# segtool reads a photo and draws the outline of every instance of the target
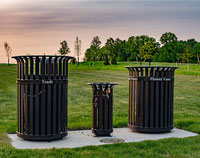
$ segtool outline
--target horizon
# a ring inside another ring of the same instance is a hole
[[[32,1],[18,0],[1,0],[0,5],[0,63],[6,63],[7,61],[3,45],[6,40],[12,48],[12,56],[19,55],[36,54],[46,54],[55,55],[60,47],[60,42],[66,40],[72,53],[68,55],[73,56],[74,48],[74,42],[77,35],[82,42],[82,58],[86,49],[89,48],[91,42],[94,36],[99,36],[103,46],[108,38],[119,38],[126,41],[130,36],[146,35],[156,38],[158,42],[161,35],[166,32],[171,32],[175,33],[179,40],[185,40],[193,38],[200,42],[200,34],[199,30],[200,22],[199,20],[200,16],[200,1],[191,1],[181,0],[175,1],[167,0],[169,1],[154,0],[140,1],[136,0],[130,1],[97,1],[79,0],[73,1],[63,0],[65,1],[46,0],[41,3],[39,0]],[[17,63],[12,58],[11,63]]]

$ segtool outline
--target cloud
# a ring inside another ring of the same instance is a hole
[[[35,1],[31,1],[17,4],[8,8],[0,9],[0,34],[8,32],[19,34],[31,31],[58,31],[67,29],[70,30],[84,29],[89,27],[99,29],[116,27],[122,27],[125,25],[135,25],[142,24],[146,23],[147,25],[153,22],[157,25],[172,25],[176,23],[182,23],[184,26],[184,23],[190,22],[196,25],[199,24],[200,12],[199,8],[200,6],[200,2],[196,1],[191,2],[183,1],[182,2],[174,1],[170,3],[163,1],[158,0],[156,1],[136,1],[138,0],[130,1],[96,1],[98,0],[90,1],[81,0],[77,1],[61,1],[49,0],[41,1],[37,0]]]
[[[8,41],[12,41],[14,46],[20,51],[28,50],[32,50],[34,49],[29,47],[34,44],[37,45],[37,49],[42,48],[44,51],[44,44],[48,48],[48,42],[52,42],[48,49],[52,49],[54,43],[66,37],[70,39],[73,47],[74,36],[81,35],[84,37],[84,43],[88,44],[84,46],[83,50],[88,47],[92,37],[96,35],[102,36],[104,41],[111,36],[126,38],[132,35],[147,34],[157,38],[166,31],[173,31],[181,38],[185,38],[189,37],[197,38],[199,37],[200,15],[200,1],[188,1],[184,0],[180,1],[148,0],[142,1],[138,0],[126,1],[110,1],[105,0],[101,1],[97,0],[51,0],[38,0],[30,1],[20,0],[18,3],[8,4],[6,6],[0,5],[0,33],[1,39],[4,39]],[[57,44],[55,47],[57,51]]]

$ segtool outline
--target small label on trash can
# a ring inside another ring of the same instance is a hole
[[[152,77],[148,78],[144,77],[130,77],[129,80],[135,81],[139,80],[143,80],[143,81],[145,80],[150,81],[148,80],[153,81],[170,81],[173,79],[169,78],[160,78]]]
[[[158,78],[150,77],[150,80],[153,81],[171,81],[171,78]]]
[[[42,84],[53,84],[53,81],[51,80],[42,80]]]

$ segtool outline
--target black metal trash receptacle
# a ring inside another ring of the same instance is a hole
[[[114,83],[87,83],[90,84],[92,86],[93,94],[93,104],[92,109],[93,113],[92,120],[92,132],[97,136],[110,136],[110,135],[113,131],[112,123],[113,115],[113,86],[118,84]]]
[[[174,88],[174,71],[179,67],[131,67],[127,66],[129,73],[129,102],[128,127],[134,131],[139,132],[154,133],[163,132],[167,132],[173,129],[173,110]]]
[[[18,126],[17,135],[22,138],[29,140],[44,140],[51,141],[49,140],[59,139],[67,135],[68,132],[67,127],[67,107],[68,67],[68,60],[73,57],[65,56],[41,56],[37,55],[35,56],[13,56],[17,61],[17,128]]]

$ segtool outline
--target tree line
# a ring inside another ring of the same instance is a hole
[[[149,62],[175,62],[196,63],[200,63],[200,43],[194,39],[189,39],[185,41],[179,40],[175,34],[170,32],[165,32],[167,33],[162,34],[158,43],[155,38],[145,35],[137,36],[133,36],[129,37],[127,41],[125,40],[109,38],[103,46],[101,46],[102,42],[100,40],[98,36],[94,37],[89,48],[86,51],[84,61],[103,61],[105,65],[112,64],[117,64],[118,61],[133,61],[144,62],[142,61]]]
[[[145,35],[137,36],[133,36],[129,37],[127,41],[125,40],[109,38],[103,46],[101,46],[102,42],[100,40],[98,36],[94,37],[89,48],[86,50],[85,54],[84,61],[102,61],[106,65],[113,64],[117,64],[118,61],[136,61],[140,63],[144,61],[149,63],[153,61],[154,62],[176,62],[181,63],[179,62],[192,63],[200,63],[200,43],[194,39],[189,39],[185,41],[179,40],[175,34],[170,32],[165,32],[167,33],[162,34],[158,43],[155,38]],[[77,59],[72,59],[72,63],[77,62],[79,66],[79,58],[81,54],[81,41],[77,36],[74,45],[74,52]],[[61,46],[58,52],[61,55],[66,55],[70,53],[70,48],[65,40],[60,43]],[[4,45],[5,52],[8,59],[8,66],[9,64],[9,59],[11,55],[12,49],[6,41]]]

